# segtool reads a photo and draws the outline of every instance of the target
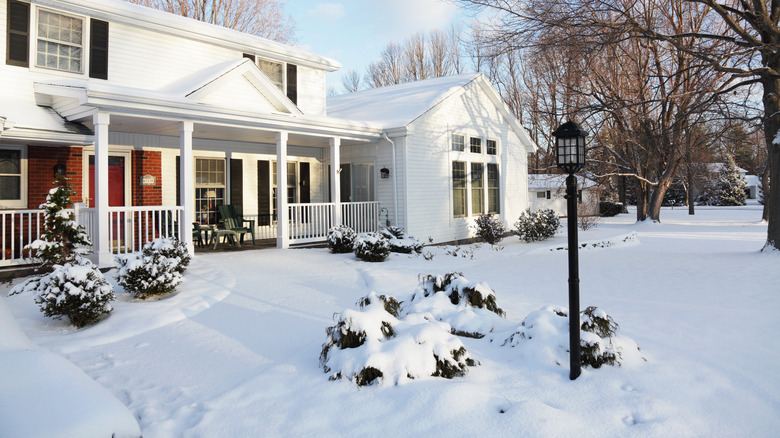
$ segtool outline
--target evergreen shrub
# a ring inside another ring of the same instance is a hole
[[[514,225],[516,229],[512,231],[522,240],[529,242],[544,240],[554,236],[561,225],[559,217],[554,211],[550,209],[538,210],[533,212],[529,209],[522,213]]]
[[[370,232],[368,233],[360,233],[354,243],[353,250],[358,259],[368,262],[382,262],[387,258],[390,252],[390,244],[388,239],[377,233]]]
[[[332,253],[348,253],[353,252],[353,248],[357,235],[353,229],[344,225],[339,225],[333,227],[328,230],[328,247]]]
[[[182,281],[182,275],[190,263],[191,257],[184,243],[174,238],[158,238],[144,245],[142,251],[116,258],[119,269],[116,276],[119,285],[137,298],[141,298],[173,292]]]
[[[403,228],[399,227],[391,227],[380,229],[379,233],[389,241],[389,251],[397,253],[404,253],[408,254],[414,252],[418,253],[422,250],[423,246],[422,242],[411,236],[407,236]]]
[[[503,238],[503,236],[506,231],[504,224],[499,218],[491,214],[482,214],[475,220],[476,231],[476,235],[491,245],[497,245]]]
[[[623,204],[618,202],[613,202],[605,201],[599,203],[599,213],[601,217],[612,217],[616,216],[621,213],[622,213],[623,209]]]

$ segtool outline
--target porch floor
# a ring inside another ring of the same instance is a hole
[[[218,243],[215,249],[212,243],[212,245],[205,244],[200,247],[195,243],[195,254],[202,254],[222,252],[231,252],[253,250],[267,249],[276,247],[276,239],[255,239],[253,246],[251,239],[241,243],[241,246],[234,246],[227,243]]]

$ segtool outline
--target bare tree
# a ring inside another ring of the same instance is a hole
[[[284,12],[284,4],[277,0],[127,0],[127,1],[156,9],[233,29],[283,43],[295,43],[295,22]]]
[[[359,91],[363,86],[362,80],[363,80],[362,76],[353,69],[350,69],[343,74],[341,78],[342,86],[345,91],[349,93]]]

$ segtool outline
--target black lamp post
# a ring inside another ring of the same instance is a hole
[[[567,204],[569,279],[570,377],[570,381],[575,379],[581,374],[580,355],[579,289],[578,254],[577,215],[577,191],[575,173],[582,169],[585,163],[585,139],[589,134],[572,121],[568,121],[551,134],[556,138],[555,150],[558,168],[568,174],[566,181],[567,190],[566,194]]]

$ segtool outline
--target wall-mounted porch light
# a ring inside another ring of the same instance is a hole
[[[390,171],[388,168],[384,167],[381,169],[380,170],[380,176],[382,179],[386,179],[389,178]]]

